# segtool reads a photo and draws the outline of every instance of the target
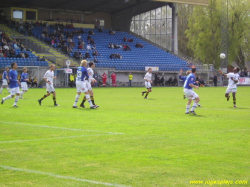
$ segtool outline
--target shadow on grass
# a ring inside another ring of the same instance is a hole
[[[201,115],[197,115],[199,114],[195,115],[189,115],[192,117],[205,117],[207,116]]]
[[[234,110],[241,109],[250,110],[250,108],[239,107],[233,108],[235,107],[228,107],[231,109],[236,109]]]

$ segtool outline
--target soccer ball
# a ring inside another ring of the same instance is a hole
[[[225,59],[226,57],[227,56],[223,53],[221,53],[220,56],[221,59]]]

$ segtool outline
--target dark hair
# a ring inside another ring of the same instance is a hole
[[[235,68],[237,69],[237,74],[240,70],[239,67]]]
[[[196,72],[196,68],[192,68],[192,73],[195,73]]]
[[[13,67],[16,63],[17,62],[13,62],[11,65],[11,68],[13,68]]]
[[[93,64],[94,66],[94,62],[89,62],[89,66],[90,68]]]

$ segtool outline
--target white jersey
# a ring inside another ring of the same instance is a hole
[[[54,75],[54,71],[51,71],[49,70],[45,73],[44,78],[47,78],[48,81],[52,83],[53,83]]]
[[[91,82],[94,78],[93,79],[94,73],[92,68],[88,68],[87,70],[89,77],[89,81]]]
[[[233,78],[235,80],[239,80],[239,74],[238,73],[234,74],[236,73],[229,73],[228,75],[227,73],[227,78],[229,78],[228,85],[229,88],[237,88],[237,83],[236,83],[231,79]]]
[[[151,82],[152,74],[152,73],[147,72],[144,78],[145,81],[148,82],[145,80],[150,80]]]

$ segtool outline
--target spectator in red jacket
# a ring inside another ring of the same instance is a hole
[[[115,87],[116,87],[116,75],[114,71],[111,76],[112,82],[112,86]]]
[[[102,74],[103,86],[106,86],[107,76],[105,72],[104,72],[103,76]]]

